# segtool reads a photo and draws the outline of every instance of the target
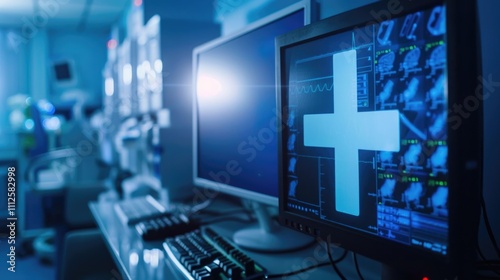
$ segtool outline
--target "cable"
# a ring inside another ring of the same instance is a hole
[[[330,266],[331,262],[329,260],[328,262],[322,263],[308,267],[302,269],[281,274],[276,274],[266,275],[266,278],[275,278],[286,277],[298,274],[317,268],[325,266]],[[336,260],[332,261],[335,263],[338,263],[344,260],[347,255],[348,251],[344,250],[343,254]]]
[[[344,260],[346,257],[349,251],[348,251],[344,249],[344,250],[343,254],[339,257],[339,259],[333,261],[336,263],[338,263]]]
[[[499,258],[500,256],[500,250],[495,238],[493,231],[490,224],[487,212],[486,205],[484,198],[484,195],[481,195],[481,206],[483,211],[483,217],[488,234],[491,242],[498,256]]]
[[[498,275],[497,277],[500,276],[500,261],[494,260],[485,260],[476,263],[476,269],[479,270],[484,270],[489,271]]]
[[[221,214],[221,212],[206,208],[207,209],[202,209],[192,214],[195,215],[199,215],[203,214],[204,215],[217,216]],[[227,211],[230,212],[232,211]]]
[[[299,270],[293,271],[286,273],[280,274],[276,274],[266,275],[265,279],[276,278],[286,277],[302,273],[313,269],[325,266],[329,266],[330,264],[330,262],[326,262],[324,263],[320,263],[316,265],[310,266]]]
[[[190,214],[192,214],[202,210],[208,207],[213,201],[213,199],[208,199],[203,202],[199,204],[193,206],[190,210]]]
[[[212,219],[212,220],[202,222],[201,225],[208,225],[220,222],[230,221],[234,221],[243,223],[247,223],[253,221],[249,219],[246,219],[235,217],[230,216],[235,213],[231,213],[231,215],[228,215]]]
[[[358,275],[361,280],[364,280],[364,278],[361,273],[358,262],[357,258],[357,254],[353,252],[352,253],[352,254],[356,270]]]
[[[342,280],[347,280],[347,279],[341,272],[338,268],[335,261],[333,260],[331,252],[330,244],[330,240],[328,240],[327,243],[327,251],[330,262],[333,268],[337,274],[341,279]],[[347,252],[347,251],[348,250],[344,251]]]
[[[247,215],[250,219],[254,217],[247,211],[249,210],[243,209],[238,208],[236,209],[230,209],[224,212],[221,212],[208,209],[204,209],[199,211],[195,213],[192,214],[195,215],[207,215],[216,217],[234,215],[232,214],[241,213],[247,214]]]
[[[479,258],[483,261],[479,261],[475,264],[478,266],[484,265],[487,264],[500,264],[500,261],[496,260],[487,260],[481,249],[478,242],[476,248],[476,249],[479,256]],[[492,270],[490,271],[500,276],[500,271],[494,270]],[[477,270],[482,270],[482,268],[478,267]]]
[[[478,269],[485,270],[500,271],[500,262],[498,261],[481,261],[483,262],[478,262],[476,265]]]

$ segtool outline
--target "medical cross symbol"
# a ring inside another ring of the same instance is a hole
[[[304,115],[304,146],[335,148],[335,202],[337,211],[352,215],[359,216],[360,209],[359,188],[359,173],[358,150],[369,150],[397,152],[400,148],[399,114],[398,110],[366,112],[357,112],[357,57],[355,49],[333,55],[334,91],[334,114],[322,114]]]

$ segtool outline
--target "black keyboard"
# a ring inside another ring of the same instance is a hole
[[[190,232],[198,228],[200,223],[197,220],[190,218],[183,214],[166,214],[162,216],[150,219],[140,222],[135,225],[136,230],[143,240],[147,241],[160,240],[164,240],[165,238],[172,237]]]
[[[168,213],[167,211],[156,199],[149,195],[146,196],[134,198],[116,202],[114,206],[115,211],[123,224],[132,225],[142,221],[159,217],[163,216]]]
[[[201,229],[173,238],[167,239],[163,244],[164,248],[171,259],[188,280],[226,279],[238,280],[241,279],[261,279],[265,277],[265,269],[235,246],[209,228]]]

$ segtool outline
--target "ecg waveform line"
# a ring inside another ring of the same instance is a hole
[[[333,83],[322,83],[324,84],[308,85],[297,85],[293,88],[292,93],[300,94],[305,93],[314,93],[328,91],[332,91],[333,89]]]

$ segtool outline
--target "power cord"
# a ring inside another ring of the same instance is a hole
[[[329,266],[330,264],[330,262],[323,262],[325,263],[320,263],[316,265],[310,266],[299,270],[293,271],[286,273],[280,274],[276,274],[266,275],[265,279],[278,278],[279,278],[291,276],[299,274],[313,269],[325,266]]]
[[[477,279],[500,279],[500,260],[487,260],[480,247],[479,243],[478,241],[476,248],[478,255],[482,261],[476,262],[476,273]],[[490,224],[487,212],[486,205],[484,198],[483,189],[483,185],[481,185],[481,194],[480,201],[483,218],[489,238],[498,256],[500,257],[500,251],[498,246]],[[497,274],[497,276],[485,275],[478,273],[480,271],[484,271]]]
[[[209,206],[210,206],[213,201],[213,199],[208,199],[203,202],[193,206],[190,209],[190,213],[188,214],[194,214],[205,209]]]
[[[484,195],[481,195],[481,205],[482,209],[483,217],[488,235],[495,251],[496,251],[498,257],[500,258],[500,250],[495,237],[492,229],[489,220],[487,212],[486,205],[484,198]]]
[[[195,213],[192,214],[195,215],[204,215],[211,216],[215,217],[226,216],[233,214],[240,213],[246,214],[249,219],[253,219],[254,218],[252,214],[247,209],[235,208],[236,209],[231,209],[227,210],[224,212],[217,211],[209,209],[204,209],[199,211]]]
[[[357,258],[357,254],[353,252],[352,253],[352,254],[356,270],[357,273],[359,278],[361,279],[359,280],[364,280],[364,278],[361,273],[358,262]]]
[[[203,225],[208,225],[220,222],[231,221],[229,220],[243,223],[247,223],[256,220],[251,218],[247,219],[236,217],[233,215],[239,212],[247,212],[243,210],[242,211],[232,212],[226,215],[223,215],[212,219],[207,221],[204,221],[200,224]]]
[[[331,244],[329,239],[327,242],[327,251],[330,262],[333,268],[337,274],[341,279],[342,280],[347,280],[347,279],[342,273],[337,266],[335,261],[333,260],[331,252]],[[347,250],[344,251],[347,252]]]
[[[274,274],[266,275],[266,279],[286,277],[296,275],[313,269],[325,266],[329,266],[332,264],[329,260],[328,262],[321,263],[311,266],[302,269],[280,274]],[[342,261],[346,258],[348,251],[344,250],[343,254],[336,260],[333,260],[334,263],[338,263]]]
[[[498,275],[494,277],[499,277],[500,275],[500,261],[481,261],[476,264],[476,269],[480,271],[488,271],[496,274]]]

